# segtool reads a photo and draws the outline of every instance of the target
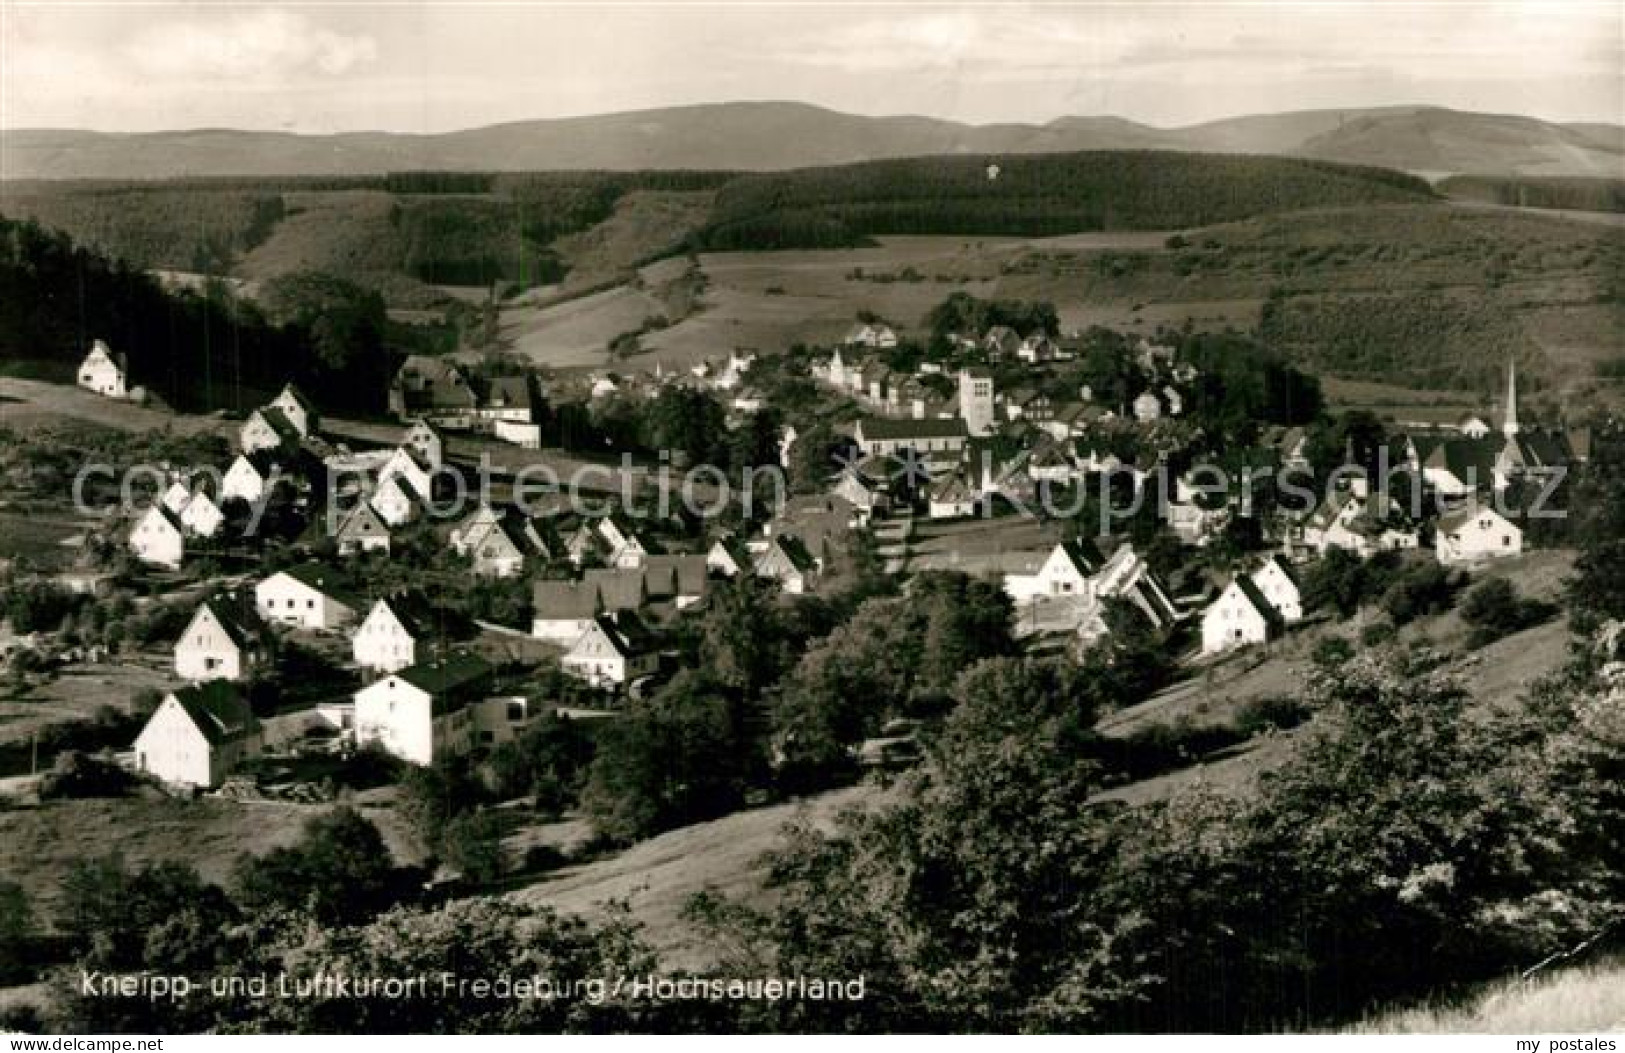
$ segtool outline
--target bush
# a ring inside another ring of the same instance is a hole
[[[51,770],[42,777],[38,792],[41,800],[122,796],[130,787],[133,781],[129,773],[114,762],[75,750],[67,750],[58,754]]]
[[[1476,648],[1549,619],[1557,612],[1554,606],[1541,601],[1521,598],[1513,584],[1506,578],[1485,579],[1467,594],[1461,605],[1461,617],[1471,628],[1468,646]]]
[[[1326,668],[1335,667],[1352,658],[1354,654],[1353,644],[1346,638],[1339,636],[1325,637],[1316,643],[1311,654],[1311,660],[1317,667]]]
[[[1403,625],[1417,618],[1445,612],[1453,606],[1456,594],[1465,582],[1465,575],[1459,571],[1452,571],[1436,563],[1420,563],[1403,572],[1383,593],[1382,607],[1396,625]]]
[[[1313,714],[1312,708],[1301,700],[1283,697],[1268,697],[1252,700],[1240,708],[1232,725],[1247,739],[1269,730],[1284,730],[1296,727],[1308,721]]]

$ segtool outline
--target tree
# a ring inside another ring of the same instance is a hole
[[[1552,605],[1521,597],[1510,580],[1498,576],[1484,580],[1467,593],[1460,606],[1461,617],[1472,629],[1469,641],[1470,646],[1479,647],[1543,621],[1554,613]]]
[[[548,706],[517,738],[498,747],[491,756],[489,766],[498,796],[506,798],[522,794],[530,794],[536,808],[557,815],[576,804],[594,749],[592,740],[577,722]]]
[[[490,883],[501,875],[504,864],[504,855],[501,843],[502,825],[495,813],[481,811],[463,813],[456,816],[447,824],[440,841],[443,861],[468,880],[480,884]]]
[[[693,670],[683,670],[649,700],[637,704],[605,730],[588,775],[581,802],[601,836],[617,841],[635,840],[669,828],[722,815],[737,808],[761,766],[760,750],[748,729],[742,708]]]
[[[365,920],[388,908],[399,896],[393,860],[376,827],[358,812],[346,806],[307,819],[298,845],[274,849],[263,856],[243,856],[236,865],[235,876],[239,899],[245,906],[256,910],[279,909],[305,914],[324,924],[349,924]]]

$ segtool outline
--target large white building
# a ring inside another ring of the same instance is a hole
[[[459,755],[474,747],[477,736],[475,705],[490,683],[491,667],[482,658],[469,654],[457,654],[397,670],[355,693],[354,730],[357,745],[376,745],[394,755],[415,764],[428,765],[443,757]]]
[[[265,620],[313,630],[334,631],[355,621],[366,607],[365,601],[350,591],[336,572],[319,564],[304,564],[274,574],[258,583],[255,589],[257,610]]]
[[[226,681],[217,680],[181,688],[170,693],[156,709],[134,741],[133,751],[136,768],[170,785],[186,788],[206,788],[218,786],[239,763],[258,754],[261,748],[260,724],[236,688]]]

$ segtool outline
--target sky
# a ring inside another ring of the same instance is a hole
[[[1419,103],[1564,120],[1625,121],[1625,5],[1617,3],[1374,2],[1048,3],[705,3],[381,2],[187,3],[0,0],[0,127],[67,127],[117,131],[228,127],[315,133],[361,130],[433,132],[518,120],[746,99],[792,99],[859,114],[920,114],[973,122],[1042,122],[1064,115],[1116,115],[1166,128],[1252,112]]]

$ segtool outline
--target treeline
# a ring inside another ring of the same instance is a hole
[[[1535,349],[1523,328],[1504,304],[1481,292],[1424,291],[1359,295],[1271,295],[1260,312],[1259,338],[1311,371],[1347,377],[1368,377],[1415,388],[1494,390],[1502,378],[1509,355],[1523,361],[1533,356]]]
[[[1625,212],[1625,180],[1604,178],[1566,177],[1498,177],[1463,175],[1450,177],[1438,183],[1438,189],[1448,197],[1493,204],[1537,208],[1616,212]]]
[[[392,357],[384,345],[383,300],[339,279],[292,283],[278,302],[275,318],[215,285],[201,293],[165,290],[155,279],[124,262],[75,245],[66,235],[0,216],[0,364],[46,361],[69,376],[97,338],[128,358],[132,384],[145,387],[179,410],[248,409],[290,380],[320,394],[325,409],[376,412],[383,409]]]
[[[1422,201],[1434,196],[1424,180],[1391,171],[1301,160],[1146,152],[1105,152],[1002,158],[920,158],[742,176],[721,187],[711,223],[699,238],[710,249],[758,249],[857,245],[876,235],[938,234],[1043,236],[1090,230],[1179,228],[1232,220],[1263,213],[1322,206]]]
[[[5,193],[4,210],[9,215],[34,219],[45,226],[69,232],[78,242],[141,267],[225,274],[233,262],[263,242],[285,214],[281,195],[273,190],[240,187],[190,186],[183,189],[167,184],[139,187],[81,187]]]

